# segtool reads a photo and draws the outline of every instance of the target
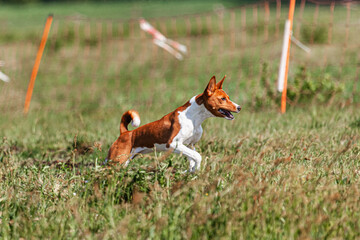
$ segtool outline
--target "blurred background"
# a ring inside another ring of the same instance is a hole
[[[30,111],[42,111],[91,113],[100,110],[110,112],[114,110],[121,112],[134,107],[142,111],[156,105],[161,113],[166,113],[196,94],[202,92],[211,76],[216,75],[218,80],[227,75],[225,89],[233,99],[248,110],[257,110],[267,108],[279,109],[280,96],[276,88],[283,36],[284,23],[288,15],[288,1],[273,0],[263,1],[188,1],[91,1],[3,0],[0,10],[0,59],[4,64],[0,69],[12,79],[7,83],[0,81],[0,111],[4,115],[22,114],[27,88],[47,16],[54,13],[54,18],[34,88]],[[288,101],[290,107],[312,104],[344,106],[351,104],[359,104],[360,7],[357,1],[298,0],[295,10],[293,30],[294,36],[312,50],[308,53],[292,43],[290,58]],[[164,35],[186,46],[188,52],[181,61],[153,43],[151,35],[140,29],[139,18],[144,18]]]

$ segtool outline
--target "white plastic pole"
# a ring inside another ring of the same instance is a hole
[[[282,52],[279,70],[278,79],[278,91],[281,92],[282,92],[284,87],[284,83],[286,67],[287,54],[288,50],[290,34],[290,21],[288,20],[286,20],[285,25],[283,43]]]

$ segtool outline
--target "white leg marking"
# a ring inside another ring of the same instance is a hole
[[[190,172],[194,172],[195,171],[195,167],[196,163],[193,159],[189,158],[188,157],[189,163],[189,170]]]
[[[174,149],[174,153],[181,154],[185,155],[189,160],[190,161],[190,165],[189,172],[193,172],[200,169],[200,166],[202,158],[200,154],[197,152],[193,150],[192,150],[184,145],[179,143],[174,146],[172,146]]]
[[[195,163],[197,163],[192,159],[188,157],[187,158],[189,162],[189,170],[190,172],[194,171],[195,167]],[[191,144],[190,146],[190,150],[191,148],[194,152],[195,150],[195,148],[193,144]]]
[[[152,152],[153,150],[152,148],[140,147],[137,148],[132,150],[131,155],[130,159],[131,157],[131,159],[135,158],[138,154],[144,154]]]

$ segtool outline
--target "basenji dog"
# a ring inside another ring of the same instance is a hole
[[[172,151],[178,154],[182,154],[188,158],[190,166],[189,173],[199,169],[202,158],[200,154],[195,151],[194,144],[200,140],[203,132],[201,125],[204,120],[210,117],[218,117],[230,120],[235,119],[232,113],[237,113],[242,109],[239,105],[231,101],[226,93],[222,88],[225,77],[220,82],[216,83],[215,75],[210,80],[206,88],[203,93],[193,97],[182,106],[158,120],[139,127],[140,123],[140,118],[138,112],[134,110],[130,110],[124,113],[121,119],[120,128],[120,136],[111,146],[106,160],[115,163],[126,164],[137,155],[151,152],[155,149],[158,151]],[[137,128],[131,131],[127,130],[130,122]]]

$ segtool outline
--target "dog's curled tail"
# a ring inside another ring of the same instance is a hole
[[[133,127],[138,127],[140,124],[140,117],[138,112],[134,110],[130,110],[126,112],[122,115],[120,126],[120,134],[124,133],[124,132],[128,131],[128,127],[127,127],[130,121]]]

